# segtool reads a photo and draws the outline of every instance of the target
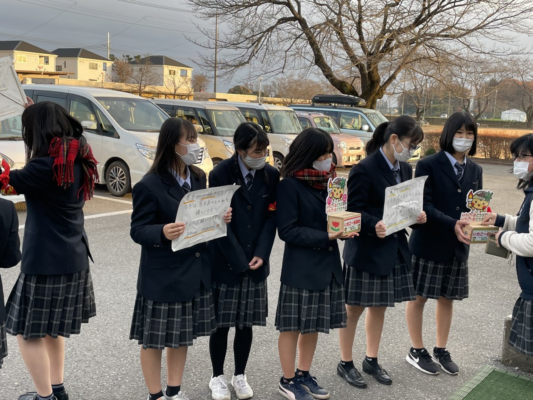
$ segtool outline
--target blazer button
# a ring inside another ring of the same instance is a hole
[[[252,206],[248,205],[250,206],[247,206],[247,209],[250,210],[252,209]]]
[[[396,234],[394,234],[394,237],[397,238],[399,236]]]
[[[196,253],[196,257],[199,258],[200,257],[200,253]]]
[[[458,189],[458,193],[461,193],[463,191],[460,189]]]
[[[251,245],[247,245],[248,248],[251,248]]]
[[[247,228],[250,229],[251,229],[251,225],[248,225]]]
[[[329,251],[332,251],[333,249],[333,247],[329,247]]]
[[[460,209],[460,207],[456,207],[456,210],[459,211]]]

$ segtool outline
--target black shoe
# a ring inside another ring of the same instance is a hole
[[[438,375],[440,370],[439,365],[435,362],[431,356],[425,348],[419,351],[411,348],[408,355],[406,357],[406,361],[422,372],[431,375]]]
[[[28,392],[24,394],[20,396],[19,396],[18,400],[37,400],[38,398],[38,394],[35,392]],[[53,396],[53,400],[57,400],[57,398]]]
[[[386,385],[391,385],[392,383],[392,379],[389,375],[386,370],[385,370],[379,365],[375,368],[369,364],[365,357],[365,359],[362,364],[363,370],[364,372],[371,375],[380,383]]]
[[[69,400],[68,392],[65,390],[62,391],[54,394],[57,400]]]
[[[367,384],[360,373],[355,367],[348,370],[342,365],[342,362],[339,362],[337,369],[337,374],[347,381],[349,384],[358,388],[367,388]]]
[[[459,373],[459,369],[457,365],[452,361],[450,353],[446,349],[437,351],[435,347],[434,352],[434,358],[436,362],[440,365],[443,371],[451,375],[456,375]]]

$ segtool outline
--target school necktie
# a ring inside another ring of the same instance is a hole
[[[457,172],[456,174],[459,181],[462,179],[464,172],[464,166],[462,165],[458,162],[457,163],[456,161],[455,166]]]
[[[190,185],[186,182],[184,182],[181,187],[182,187],[183,191],[184,190],[186,194],[190,192],[191,190],[191,189]]]
[[[253,184],[253,180],[254,178],[252,173],[250,171],[246,176],[247,181],[246,184],[247,189],[248,189],[249,191]]]
[[[398,183],[400,183],[399,174],[399,169],[394,169],[392,170],[394,178]]]

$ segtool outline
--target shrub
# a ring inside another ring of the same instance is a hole
[[[428,148],[427,148],[425,152],[425,156],[429,156],[434,154],[438,151],[434,150],[436,149],[432,147]]]

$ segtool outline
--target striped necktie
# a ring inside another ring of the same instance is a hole
[[[456,161],[455,166],[457,172],[456,174],[459,181],[461,180],[464,174],[464,166],[462,165],[458,162],[457,163]]]
[[[183,190],[184,190],[186,194],[190,192],[191,190],[191,189],[190,185],[186,182],[184,182],[182,186],[181,186]]]
[[[251,186],[252,188],[254,176],[253,175],[250,171],[246,176],[247,181],[246,184],[247,189],[250,190]]]

